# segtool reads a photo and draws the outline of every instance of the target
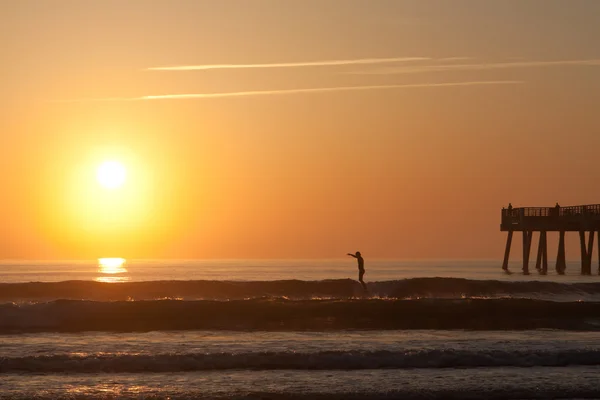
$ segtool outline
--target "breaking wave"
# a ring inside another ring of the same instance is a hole
[[[438,368],[511,367],[534,367],[593,366],[600,365],[600,350],[528,351],[499,351],[422,350],[418,351],[326,351],[314,353],[272,352],[186,354],[133,355],[115,354],[30,356],[17,358],[7,358],[0,360],[0,373],[28,372],[33,373],[88,373],[105,372],[120,373],[167,372],[241,369],[260,370],[344,370],[377,369]]]
[[[339,298],[343,299],[364,295],[358,282],[348,279],[308,281],[293,280],[271,281],[248,281],[244,282],[195,280],[191,281],[159,281],[108,283],[85,281],[12,283],[0,284],[0,301],[42,301],[66,299],[108,301],[127,300],[151,300],[165,298],[176,298],[188,300],[226,300],[273,297],[286,297],[292,299]],[[600,282],[590,283],[568,283],[537,281],[517,281],[473,280],[458,278],[413,278],[409,279],[368,283],[369,296],[395,298],[416,298],[515,297],[561,301],[573,301],[577,300],[600,301]]]

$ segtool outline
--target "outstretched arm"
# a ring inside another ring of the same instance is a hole
[[[357,258],[357,256],[353,254],[349,253],[347,253],[347,255],[352,257]]]

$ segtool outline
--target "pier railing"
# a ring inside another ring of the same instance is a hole
[[[502,210],[502,218],[508,218],[533,217],[561,217],[584,216],[600,216],[600,204],[594,204],[592,205],[584,205],[561,207],[533,207],[507,208]]]

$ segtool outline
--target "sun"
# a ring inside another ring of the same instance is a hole
[[[105,161],[98,167],[97,172],[97,179],[99,184],[103,187],[107,189],[115,189],[119,188],[124,185],[127,177],[127,172],[125,166],[121,163],[117,161]]]

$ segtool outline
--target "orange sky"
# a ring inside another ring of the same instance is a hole
[[[598,152],[600,145],[600,23],[600,2],[592,0],[414,1],[320,1],[64,0],[11,0],[0,3],[2,50],[0,112],[0,221],[0,259],[96,258],[106,256],[133,258],[288,258],[339,257],[356,249],[371,258],[501,258],[505,235],[498,231],[501,206],[532,206],[600,203]],[[97,185],[94,170],[106,159],[119,159],[128,169],[128,181],[123,188],[108,192]]]

